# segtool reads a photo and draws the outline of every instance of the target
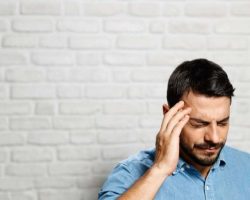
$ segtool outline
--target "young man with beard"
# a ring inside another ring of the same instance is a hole
[[[187,61],[179,65],[169,78],[167,95],[168,105],[164,104],[163,109],[164,117],[158,134],[156,138],[156,148],[151,150],[141,152],[119,163],[110,175],[99,192],[99,200],[138,200],[157,199],[182,200],[186,199],[195,200],[245,200],[250,198],[250,155],[225,145],[229,128],[230,107],[234,89],[228,78],[224,70],[217,64],[205,59],[195,59],[197,60]]]

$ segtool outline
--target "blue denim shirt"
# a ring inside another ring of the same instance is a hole
[[[250,200],[250,154],[242,152],[227,146],[225,146],[222,151],[218,159],[211,169],[206,179],[204,179],[196,169],[180,158],[176,169],[171,176],[166,179],[161,186],[155,197],[158,200],[168,199],[173,200]],[[144,151],[142,151],[136,155],[129,157],[128,159],[121,162],[114,168],[101,189],[99,193],[99,200],[114,200],[127,190],[138,179],[150,168],[154,161],[155,149]]]

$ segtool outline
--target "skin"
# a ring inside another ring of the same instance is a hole
[[[175,170],[180,156],[188,163],[194,166],[201,174],[205,179],[213,164],[216,160],[226,140],[229,127],[230,99],[226,97],[207,97],[203,95],[196,94],[191,91],[183,96],[181,101],[179,102],[170,109],[165,103],[163,106],[163,113],[164,115],[161,126],[156,138],[156,151],[154,165],[141,177],[123,194],[117,199],[122,200],[140,200],[154,199],[157,192],[166,178],[172,174]]]
[[[230,105],[231,103],[229,97],[211,97],[209,98],[202,95],[197,94],[190,92],[181,99],[185,102],[185,107],[191,107],[192,111],[190,114],[190,118],[188,123],[183,127],[180,137],[180,156],[188,163],[192,165],[200,172],[203,177],[206,177],[211,167],[216,161],[226,141],[229,128]],[[167,107],[168,106],[164,105],[164,112],[167,112]]]

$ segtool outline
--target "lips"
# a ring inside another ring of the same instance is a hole
[[[198,149],[205,152],[210,153],[216,153],[218,150],[219,149],[221,148],[215,147],[209,147],[207,148],[196,148]]]

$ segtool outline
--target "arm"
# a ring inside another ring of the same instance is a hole
[[[117,199],[122,200],[149,200],[154,199],[157,192],[166,178],[174,171],[177,165],[179,157],[179,137],[182,129],[189,119],[188,113],[192,112],[190,108],[183,109],[184,103],[185,102],[181,101],[168,111],[164,115],[161,127],[156,139],[156,152],[155,159],[154,163],[150,169],[141,177],[124,193]]]

